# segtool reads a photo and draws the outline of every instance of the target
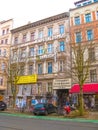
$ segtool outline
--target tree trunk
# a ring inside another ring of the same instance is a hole
[[[16,105],[16,97],[17,96],[13,95],[13,109],[15,109]]]
[[[80,86],[80,90],[79,99],[79,108],[80,116],[83,116],[84,112],[84,108],[83,97],[83,88],[84,87]]]

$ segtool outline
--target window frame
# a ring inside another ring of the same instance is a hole
[[[42,55],[43,53],[43,49],[44,49],[43,45],[39,45],[38,48],[38,55]]]
[[[88,30],[87,31],[87,39],[88,41],[93,40],[94,36],[93,38],[93,31],[94,30],[90,29]]]
[[[75,25],[80,25],[80,16],[76,16],[74,19]]]
[[[32,41],[36,40],[35,39],[35,32],[31,32],[30,39]]]
[[[75,35],[75,39],[76,43],[78,43],[82,42],[82,36],[81,32],[76,32]]]
[[[93,47],[88,49],[89,57],[90,62],[94,62],[95,60],[95,48]]]
[[[25,73],[25,67],[26,66],[22,65],[20,67],[20,75],[24,75]]]
[[[31,75],[33,74],[33,64],[29,64],[28,69],[28,74]]]
[[[96,69],[92,69],[91,71],[90,69],[90,81],[93,82],[97,82],[97,74]]]
[[[59,44],[59,50],[60,52],[64,52],[65,50],[65,42],[64,41],[60,41]]]
[[[38,63],[38,74],[42,74],[43,72],[43,64],[42,63]]]
[[[47,50],[49,54],[50,53],[53,53],[53,45],[54,44],[50,43],[49,42]]]
[[[43,30],[39,30],[38,34],[38,38],[41,39],[43,38]]]
[[[59,34],[62,34],[60,35],[64,34],[65,30],[63,29],[65,29],[64,24],[60,24],[62,25],[59,25]]]
[[[15,37],[14,40],[14,44],[17,44],[18,42],[18,37]]]
[[[25,58],[26,56],[26,49],[22,49],[20,55],[21,53],[21,58]]]
[[[34,47],[30,47],[29,50],[29,55],[30,57],[34,56]]]
[[[96,12],[96,20],[98,20],[98,9]]]
[[[48,62],[47,64],[48,68],[47,66],[48,72],[48,74],[52,74],[53,72],[53,63],[52,62]]]
[[[53,89],[53,87],[51,86],[53,86],[52,82],[48,82],[47,85],[47,92],[48,92],[52,93]]]
[[[60,60],[59,63],[59,71],[62,72],[64,71],[64,60]]]
[[[51,37],[53,34],[53,29],[54,28],[50,27],[48,29],[48,37]]]
[[[27,34],[23,34],[23,40],[22,38],[23,43],[27,42]]]
[[[85,22],[88,23],[92,21],[91,14],[92,13],[86,13],[85,16]]]

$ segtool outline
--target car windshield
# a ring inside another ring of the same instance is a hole
[[[40,108],[44,107],[44,104],[37,104],[36,103],[35,108]]]

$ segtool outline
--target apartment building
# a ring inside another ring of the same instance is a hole
[[[71,43],[73,43],[77,44],[82,43],[87,45],[88,44],[89,46],[89,43],[93,43],[93,45],[92,47],[87,49],[85,54],[85,58],[88,57],[89,57],[91,65],[90,66],[89,75],[84,86],[87,86],[87,89],[84,91],[87,91],[87,93],[92,93],[90,94],[97,93],[98,93],[98,0],[82,0],[75,2],[75,4],[76,8],[70,10],[70,27],[71,39]],[[72,91],[76,93],[77,93],[75,89],[76,89],[76,85],[74,85]],[[75,81],[73,81],[73,84],[75,84]]]
[[[11,33],[10,30],[12,29],[13,25],[13,21],[12,19],[8,19],[10,20],[2,21],[0,23],[0,95],[4,95],[6,93],[7,87],[7,71],[9,58],[10,50],[11,37]]]
[[[68,69],[70,69],[70,57],[69,36],[69,13],[67,12],[63,12],[65,13],[60,14],[44,19],[31,23],[30,22],[27,24],[23,26],[11,30],[12,35],[11,56],[11,64],[14,65],[18,63],[20,70],[20,74],[21,78],[19,82],[18,83],[19,90],[17,96],[20,97],[25,97],[30,98],[40,96],[44,96],[47,94],[45,93],[50,93],[54,95],[59,92],[63,92],[68,93],[68,92],[71,87],[71,79],[69,74]]]

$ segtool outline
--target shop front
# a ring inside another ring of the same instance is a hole
[[[69,98],[69,90],[71,87],[71,79],[69,78],[65,78],[67,79],[54,79],[53,82],[53,90],[57,92],[56,93],[58,98],[58,105],[62,105],[61,106],[65,103],[67,98]]]
[[[84,84],[83,87],[83,93],[84,99],[86,99],[87,100],[92,98],[93,96],[95,101],[95,106],[98,110],[98,83],[86,83],[88,84]],[[79,84],[74,84],[69,91],[70,94],[74,95],[78,95],[80,92],[80,88]]]
[[[18,82],[17,83],[18,91],[16,99],[16,106],[20,107],[21,105],[21,103],[22,105],[24,101],[27,105],[28,106],[30,106],[32,97],[32,93],[34,96],[36,85],[37,79],[37,75],[33,74],[33,75],[20,76]],[[9,98],[10,106],[12,106],[13,99],[12,94],[10,89],[10,94]]]

